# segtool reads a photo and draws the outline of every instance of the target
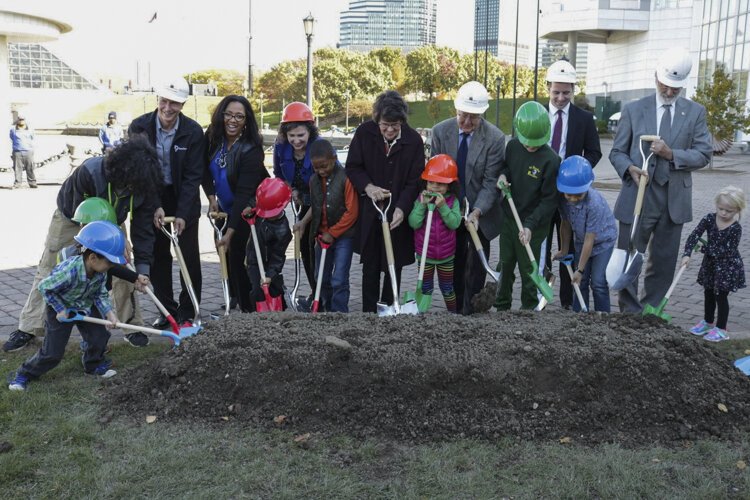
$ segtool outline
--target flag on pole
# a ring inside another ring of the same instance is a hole
[[[157,12],[154,12],[152,18],[147,22],[150,23],[154,22],[157,18]]]

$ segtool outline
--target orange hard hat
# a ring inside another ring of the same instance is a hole
[[[281,213],[290,201],[292,192],[288,184],[279,178],[266,178],[259,185],[256,192],[256,212],[259,217],[266,218],[274,217]]]
[[[449,184],[458,180],[458,168],[456,163],[451,156],[444,154],[439,154],[429,159],[421,176],[423,180]]]
[[[298,122],[313,122],[315,119],[313,112],[305,103],[299,102],[292,102],[283,109],[281,123]]]

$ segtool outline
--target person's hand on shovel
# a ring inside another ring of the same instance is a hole
[[[530,229],[525,227],[520,231],[519,232],[519,241],[520,241],[522,245],[526,245],[530,243],[532,233]]]
[[[326,244],[329,245],[333,244],[333,243],[335,239],[330,233],[326,232],[320,234],[318,238],[321,242]]]
[[[230,243],[234,233],[234,228],[228,228],[225,233],[220,240],[215,240],[215,244],[216,248],[223,247],[228,250]]]
[[[116,325],[119,321],[119,320],[114,311],[110,310],[106,315],[106,319],[110,322],[109,323],[106,327],[108,329],[112,329],[117,327]]]
[[[647,170],[643,170],[635,165],[628,166],[628,172],[636,186],[638,186],[642,177],[647,183],[649,175]]]
[[[150,285],[150,281],[149,277],[145,275],[139,274],[134,284],[135,289],[142,293],[146,293],[146,288]]]
[[[671,162],[674,158],[672,149],[660,138],[652,142],[650,149],[653,153]]]
[[[688,264],[691,258],[690,256],[684,256],[681,261],[681,266],[684,266],[686,269],[688,266]]]

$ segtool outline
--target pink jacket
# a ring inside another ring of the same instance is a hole
[[[433,214],[427,253],[427,260],[442,261],[454,256],[456,245],[456,230],[448,227],[437,208]],[[425,215],[422,225],[414,230],[414,244],[416,253],[421,254],[424,238],[426,228],[427,216]],[[446,199],[446,204],[450,209],[449,216],[454,218],[457,213],[460,224],[460,210],[456,198],[449,195]]]

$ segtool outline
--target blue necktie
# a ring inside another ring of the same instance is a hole
[[[458,167],[458,175],[460,182],[461,191],[460,195],[460,199],[465,198],[465,184],[466,180],[465,171],[468,149],[468,141],[469,133],[460,132],[461,139],[457,154],[456,162]]]

